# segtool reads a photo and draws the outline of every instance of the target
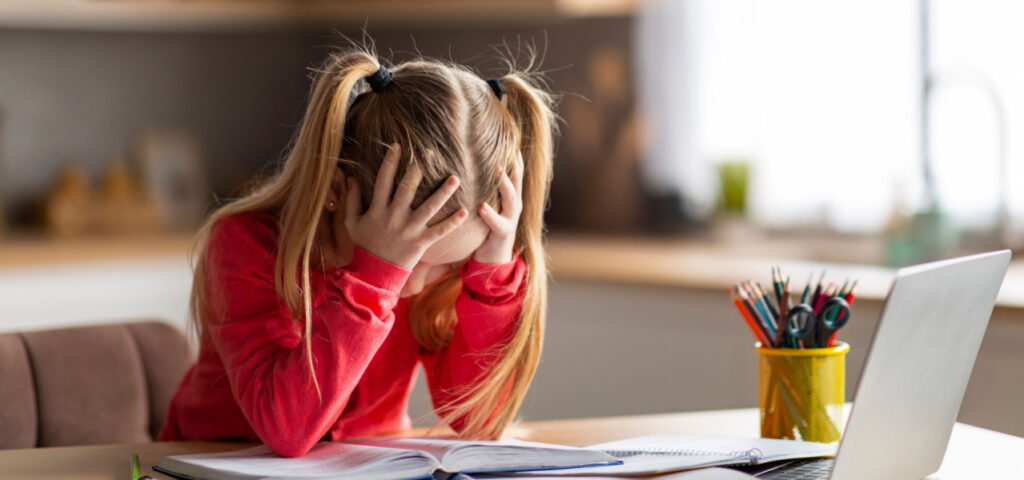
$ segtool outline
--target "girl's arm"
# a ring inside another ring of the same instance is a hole
[[[295,320],[276,292],[273,279],[276,237],[265,224],[229,217],[214,227],[207,251],[207,297],[210,303],[208,329],[212,342],[223,361],[234,398],[258,437],[278,454],[291,457],[304,455],[329,429],[339,417],[359,379],[392,327],[394,306],[409,271],[385,261],[357,247],[348,266],[324,273],[313,271],[310,275],[324,275],[324,292],[313,297],[311,356],[320,390],[319,397],[310,374],[310,363],[302,336],[304,326],[301,319]]]
[[[458,321],[452,338],[447,348],[435,351],[426,351],[420,356],[425,368],[433,405],[437,408],[449,404],[486,374],[499,358],[499,351],[512,337],[518,320],[523,300],[526,265],[521,257],[515,255],[511,261],[503,264],[484,264],[472,259],[468,260],[461,271],[463,287],[456,301],[455,308]],[[463,426],[459,418],[449,421],[453,429],[461,431]]]

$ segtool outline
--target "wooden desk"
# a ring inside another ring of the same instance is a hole
[[[128,478],[130,454],[138,452],[144,474],[165,478],[151,471],[151,466],[166,455],[235,450],[254,445],[249,443],[200,442],[169,442],[165,443],[109,445],[12,450],[0,451],[0,478],[91,480],[122,480]],[[529,440],[578,446],[655,433],[676,433],[757,436],[757,409],[741,409],[686,413],[522,423],[514,432],[517,437]],[[1015,460],[1024,449],[1024,439],[957,423],[941,471],[928,479],[1024,478],[1024,467]]]

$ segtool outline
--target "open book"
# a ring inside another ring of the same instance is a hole
[[[177,478],[207,480],[246,480],[323,479],[354,480],[358,479],[393,480],[431,478],[436,473],[475,473],[557,469],[621,463],[616,458],[600,451],[513,440],[472,442],[434,438],[402,438],[376,437],[316,444],[305,457],[289,458],[278,456],[265,446],[231,452],[172,456],[161,459],[152,469]]]
[[[524,472],[515,476],[532,477],[538,476],[563,478],[575,476],[604,477],[651,475],[717,466],[744,464],[758,464],[784,460],[834,456],[838,448],[837,444],[829,444],[788,440],[720,436],[665,434],[639,437],[594,445],[587,447],[613,456],[621,460],[621,464],[538,473]]]

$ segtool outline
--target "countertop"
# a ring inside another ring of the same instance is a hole
[[[857,298],[880,300],[885,298],[897,269],[857,261],[876,255],[876,246],[871,242],[840,240],[817,240],[801,242],[790,239],[762,239],[756,242],[742,243],[706,239],[623,237],[618,238],[560,234],[549,237],[547,247],[554,279],[610,282],[648,286],[711,289],[726,289],[737,281],[749,279],[768,284],[772,266],[780,266],[792,279],[794,290],[801,289],[811,273],[817,278],[824,269],[827,279],[840,282],[848,278],[858,279]],[[0,270],[44,267],[79,262],[129,261],[135,259],[179,257],[185,259],[193,239],[194,232],[181,232],[172,234],[133,237],[72,239],[9,238],[0,242]],[[1012,262],[996,304],[1002,307],[1024,308],[1024,259]],[[831,260],[829,252],[844,252]]]

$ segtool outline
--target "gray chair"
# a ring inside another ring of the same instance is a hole
[[[184,336],[178,329],[165,323],[152,321],[0,334],[0,449],[60,446],[111,443],[137,443],[154,441],[163,426],[171,397],[195,356]]]

